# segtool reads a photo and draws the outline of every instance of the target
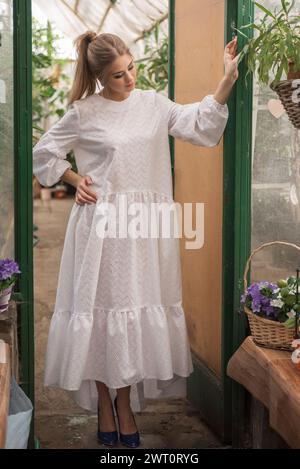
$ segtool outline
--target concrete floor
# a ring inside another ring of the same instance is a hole
[[[60,200],[52,199],[48,202],[43,202],[39,199],[34,199],[34,222],[38,227],[37,235],[40,239],[34,248],[35,341],[35,424],[36,428],[35,433],[42,448],[54,449],[59,448],[99,448],[96,438],[96,415],[86,412],[76,404],[66,391],[52,388],[43,388],[43,381],[44,357],[50,319],[54,306],[59,265],[68,218],[73,202],[73,197]],[[149,400],[147,409],[141,413],[136,413],[136,420],[141,436],[141,448],[222,448],[222,444],[202,421],[196,409],[186,399],[168,399],[166,400]]]

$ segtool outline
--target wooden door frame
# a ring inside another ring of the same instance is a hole
[[[228,361],[247,335],[247,326],[244,316],[239,313],[239,301],[243,286],[243,274],[245,262],[249,255],[251,238],[251,144],[252,122],[252,77],[248,76],[246,89],[245,82],[246,67],[244,62],[239,65],[240,77],[231,94],[228,103],[230,117],[224,134],[223,195],[222,254],[222,313],[221,380],[204,364],[193,355],[194,373],[187,379],[188,398],[197,406],[203,417],[221,438],[224,443],[231,443],[235,446],[241,446],[244,432],[246,395],[243,388],[235,383],[227,376],[226,371]],[[253,2],[249,0],[225,0],[225,23],[224,46],[235,34],[234,28],[251,22],[253,17]],[[174,100],[175,77],[175,7],[175,0],[169,0],[169,98]],[[170,142],[172,154],[172,169],[174,182],[174,142],[172,136]],[[239,51],[243,45],[244,40],[239,37]]]

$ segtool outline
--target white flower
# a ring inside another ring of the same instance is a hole
[[[300,339],[294,339],[292,343],[292,347],[295,348],[296,348],[300,347]]]
[[[280,290],[279,286],[278,289],[277,287],[274,291],[273,289],[273,293],[278,293]]]
[[[284,302],[280,299],[272,299],[270,303],[271,305],[272,306],[280,308],[284,305]]]
[[[291,311],[287,313],[287,316],[290,318],[292,318],[296,316],[296,312],[292,309]]]
[[[292,362],[296,364],[300,363],[300,350],[299,348],[297,349],[292,353],[291,358]]]

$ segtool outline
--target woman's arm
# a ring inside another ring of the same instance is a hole
[[[224,76],[220,82],[213,96],[216,101],[224,105],[227,101],[231,92],[232,88],[239,76],[238,71],[238,62],[240,54],[236,55],[237,49],[237,35],[231,42],[229,42],[225,48],[224,55],[224,60],[225,72]]]
[[[63,181],[71,185],[76,188],[77,188],[77,186],[82,179],[82,176],[81,176],[72,170],[73,169],[68,168],[63,174],[61,178],[61,181]]]
[[[224,76],[221,81],[220,81],[216,90],[213,96],[216,101],[221,104],[224,105],[227,101],[230,95],[232,89],[235,82],[228,78],[228,77]]]
[[[86,203],[96,203],[98,198],[96,193],[88,188],[88,185],[93,184],[93,182],[90,176],[82,176],[76,173],[72,169],[68,169],[62,174],[61,180],[66,182],[73,186],[77,189],[75,196],[75,202],[79,205],[83,205]]]
[[[76,146],[79,136],[79,115],[76,108],[73,104],[60,120],[53,125],[48,131],[43,134],[33,148],[33,172],[42,186],[50,187],[60,181],[63,174],[72,167],[71,163],[66,159],[69,151]]]
[[[214,95],[210,94],[206,96],[200,101],[184,104],[176,103],[158,92],[155,92],[156,104],[159,107],[161,119],[166,121],[168,125],[168,133],[175,138],[181,139],[195,145],[207,147],[212,147],[218,144],[224,132],[229,115],[228,108],[226,102],[233,86],[238,77],[238,63],[239,55],[236,57],[237,43],[237,37],[225,46],[224,56],[225,74],[218,86]]]

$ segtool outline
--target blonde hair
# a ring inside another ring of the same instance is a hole
[[[74,42],[77,53],[77,59],[73,84],[69,96],[68,106],[76,100],[86,97],[95,93],[98,79],[102,85],[105,86],[108,68],[116,58],[125,54],[132,56],[130,50],[121,38],[115,34],[107,33],[102,33],[98,35],[92,31],[87,31],[78,37]]]

